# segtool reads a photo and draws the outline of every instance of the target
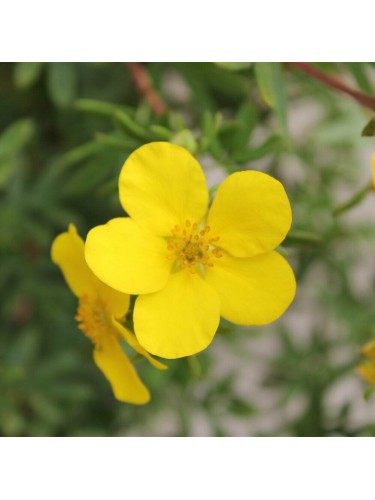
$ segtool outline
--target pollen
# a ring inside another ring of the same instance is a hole
[[[220,249],[215,246],[220,238],[219,236],[209,237],[210,227],[208,226],[202,228],[197,223],[186,220],[185,225],[181,227],[177,225],[172,229],[172,236],[168,238],[167,247],[167,259],[175,262],[175,269],[178,270],[188,268],[191,273],[204,272],[206,268],[210,268],[214,266],[214,260],[223,256]]]
[[[104,302],[99,297],[90,297],[86,295],[82,295],[79,300],[77,311],[75,318],[78,324],[78,328],[94,343],[97,343],[104,336],[108,335],[111,330],[112,334],[112,328]]]

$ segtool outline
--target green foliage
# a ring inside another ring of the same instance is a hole
[[[365,137],[371,137],[375,136],[375,117],[372,117],[371,119],[366,125],[363,129],[361,135]]]
[[[255,74],[260,93],[265,103],[273,109],[275,109],[283,135],[287,134],[286,98],[285,93],[281,65],[278,63],[264,63],[260,62],[255,64]]]
[[[73,65],[70,63],[51,63],[48,68],[47,81],[47,87],[49,96],[54,104],[59,107],[67,106],[72,103],[76,93],[76,76]]]
[[[38,79],[41,73],[43,67],[43,63],[37,62],[20,62],[15,64],[14,73],[14,82],[15,86],[21,90],[25,89],[33,85]]]
[[[359,347],[372,338],[375,330],[373,247],[375,240],[369,157],[373,151],[373,119],[360,135],[367,118],[359,104],[286,65],[275,63],[152,63],[144,66],[168,110],[159,116],[138,92],[126,64],[18,63],[2,65],[0,88],[0,250],[1,333],[0,338],[0,434],[5,436],[130,435],[298,435],[303,436],[374,435],[370,411],[373,400],[358,376],[353,370],[359,361]],[[123,214],[117,195],[117,176],[128,155],[143,143],[164,140],[184,146],[198,158],[209,178],[212,193],[224,175],[247,168],[261,169],[283,181],[293,208],[293,228],[280,249],[292,263],[298,281],[297,299],[282,319],[266,327],[237,327],[223,320],[212,346],[194,358],[168,361],[169,370],[160,373],[143,361],[136,361],[141,376],[152,392],[152,403],[142,408],[115,402],[106,380],[93,364],[91,343],[77,330],[74,319],[76,304],[57,267],[49,260],[52,239],[73,221],[84,237],[91,227]],[[360,91],[372,94],[375,68],[365,63],[319,65],[323,72],[350,77]],[[338,386],[349,383],[346,397],[338,402],[331,396]],[[359,403],[365,414],[357,423],[354,418]],[[299,404],[298,411],[289,414],[289,408]],[[218,176],[210,179],[211,168]]]

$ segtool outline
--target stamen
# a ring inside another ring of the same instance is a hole
[[[204,272],[204,267],[213,267],[214,263],[213,258],[219,258],[223,255],[215,245],[219,238],[218,236],[209,238],[206,236],[210,231],[209,225],[202,229],[199,226],[196,222],[192,223],[190,220],[186,220],[183,229],[176,224],[172,230],[172,237],[168,239],[167,247],[168,253],[168,260],[176,260],[174,269],[183,269],[188,268],[191,273]]]
[[[80,298],[76,316],[75,317],[78,323],[78,328],[89,338],[95,343],[102,337],[109,334],[109,332],[113,334],[113,330],[109,321],[109,317],[107,312],[105,303],[99,297],[89,297],[83,294]]]

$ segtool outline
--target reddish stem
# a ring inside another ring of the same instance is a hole
[[[337,78],[328,76],[310,64],[302,62],[295,62],[291,63],[288,63],[288,65],[296,67],[308,74],[317,80],[334,89],[342,92],[350,96],[362,105],[366,106],[375,111],[375,98],[352,89],[344,84],[339,80]]]
[[[127,64],[132,76],[136,86],[140,93],[149,104],[153,110],[156,115],[162,115],[166,110],[166,106],[159,95],[154,88],[147,72],[141,63],[135,62],[129,62]]]

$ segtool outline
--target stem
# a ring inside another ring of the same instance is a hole
[[[336,216],[344,212],[353,207],[362,201],[370,191],[372,188],[372,183],[369,183],[357,192],[349,199],[345,202],[333,208],[332,213],[335,217]]]
[[[375,111],[375,97],[370,96],[360,92],[352,89],[343,83],[335,77],[331,77],[325,74],[310,64],[302,62],[293,62],[288,64],[289,66],[293,66],[298,68],[303,71],[310,76],[319,81],[332,88],[348,95],[364,106],[366,106]]]
[[[140,93],[148,103],[156,115],[160,115],[164,113],[167,109],[165,104],[157,92],[154,88],[150,78],[146,70],[142,64],[137,62],[129,62],[127,64],[136,86]]]
[[[318,245],[323,242],[323,238],[318,234],[305,231],[297,230],[293,230],[295,231],[290,231],[282,244],[286,246],[297,246],[303,244],[309,244]]]
[[[186,358],[190,373],[192,377],[198,380],[202,378],[202,368],[200,362],[197,357],[198,356],[190,356]]]
[[[131,358],[131,362],[133,363],[138,361],[144,358],[143,357],[141,354],[138,353],[136,354]]]

